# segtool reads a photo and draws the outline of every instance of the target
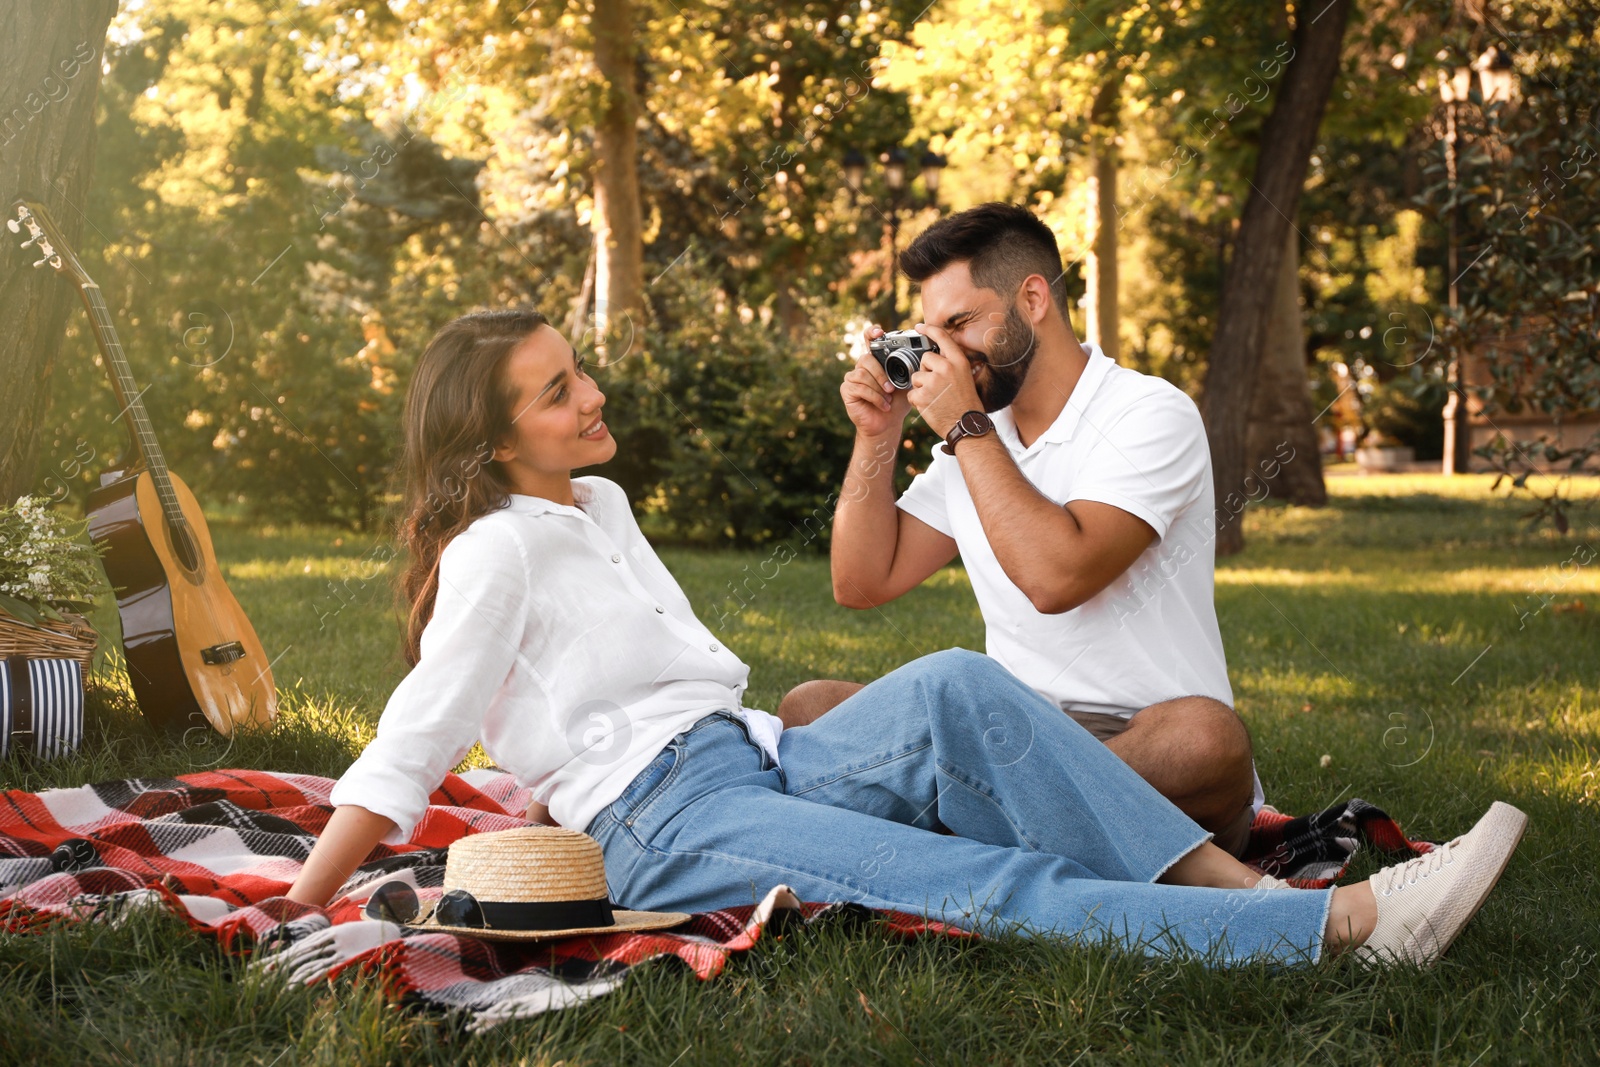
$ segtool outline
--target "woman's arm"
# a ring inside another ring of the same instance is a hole
[[[421,639],[421,659],[389,697],[372,741],[333,787],[329,799],[334,808],[357,807],[390,820],[381,840],[403,843],[426,814],[431,794],[481,737],[485,716],[510,687],[521,695],[516,714],[539,715],[539,709],[524,706],[538,698],[525,690],[537,688],[537,671],[522,657],[521,644],[533,620],[526,556],[518,536],[500,523],[476,525],[457,537],[441,553],[437,600]],[[349,851],[366,850],[379,838],[369,824],[365,833],[350,836]],[[343,826],[342,812],[336,812],[327,834]],[[340,852],[347,873],[359,861]],[[334,886],[333,872],[313,872],[326,874],[326,886]]]
[[[357,805],[344,805],[336,808],[287,896],[290,900],[315,906],[324,906],[334,892],[345,882],[383,837],[395,829],[396,823]]]

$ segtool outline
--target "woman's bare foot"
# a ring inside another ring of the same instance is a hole
[[[1377,901],[1369,884],[1364,882],[1334,888],[1324,935],[1324,946],[1334,955],[1364,943],[1370,936],[1377,922]]]

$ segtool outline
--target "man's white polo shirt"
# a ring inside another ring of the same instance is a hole
[[[1187,395],[1165,380],[1121,367],[1087,343],[1088,364],[1057,420],[1030,446],[1022,447],[1009,408],[992,415],[997,432],[1023,473],[1042,494],[1061,505],[1078,499],[1106,503],[1136,516],[1152,526],[1158,539],[1110,586],[1078,608],[1059,614],[1040,614],[1005,573],[991,549],[959,467],[959,460],[935,446],[933,464],[913,481],[897,506],[956,541],[986,623],[987,652],[1023,681],[1065,709],[1125,715],[1170,698],[1197,694],[1233,704],[1214,606],[1214,497],[1208,445],[1200,413]]]

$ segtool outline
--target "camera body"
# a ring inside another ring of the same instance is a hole
[[[884,369],[891,383],[896,389],[905,390],[911,388],[911,377],[920,367],[922,358],[926,353],[939,351],[937,344],[930,338],[914,330],[902,330],[886,333],[881,337],[868,342],[869,351]]]

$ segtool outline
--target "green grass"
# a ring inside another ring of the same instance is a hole
[[[250,971],[169,916],[142,915],[115,929],[88,925],[39,936],[0,936],[1,1064],[702,1063],[798,1061],[812,1063],[1590,1063],[1600,1056],[1600,918],[1592,873],[1600,853],[1600,563],[1561,570],[1581,544],[1600,551],[1593,508],[1567,538],[1527,530],[1481,478],[1332,478],[1330,507],[1252,509],[1248,551],[1219,568],[1217,601],[1239,708],[1252,727],[1270,800],[1298,813],[1356,794],[1388,808],[1414,836],[1450,837],[1499,797],[1529,812],[1532,828],[1495,896],[1438,968],[1367,973],[1343,961],[1291,973],[1258,966],[1213,972],[1191,963],[1152,963],[1103,949],[1002,941],[893,943],[873,932],[833,926],[772,939],[708,984],[663,961],[638,968],[619,991],[585,1006],[477,1034],[387,1005],[372,982],[351,978],[305,990]],[[0,766],[4,787],[35,789],[121,776],[239,765],[337,775],[359,751],[400,671],[387,577],[362,562],[374,543],[320,529],[221,527],[214,532],[232,584],[274,657],[284,710],[268,735],[174,747],[147,736],[113,680],[99,688],[84,750],[70,761]],[[953,645],[982,648],[982,627],[964,574],[956,568],[884,610],[856,614],[832,605],[825,560],[802,558],[775,570],[768,553],[662,553],[702,613],[754,667],[750,704],[772,708],[788,685],[819,675],[870,679],[920,654]]]

